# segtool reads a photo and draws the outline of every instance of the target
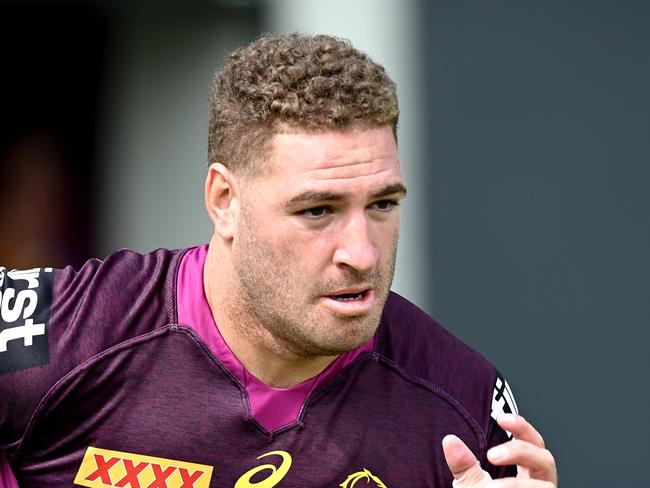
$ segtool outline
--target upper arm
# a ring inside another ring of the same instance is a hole
[[[51,268],[36,268],[25,270],[9,270],[0,267],[0,447],[16,441],[16,428],[13,424],[16,419],[26,417],[33,401],[31,390],[39,384],[37,368],[47,367],[50,362],[50,345],[48,341],[55,271]]]

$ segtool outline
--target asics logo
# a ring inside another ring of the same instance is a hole
[[[264,464],[256,467],[248,471],[243,475],[239,479],[236,483],[234,488],[271,488],[276,486],[287,475],[292,463],[292,457],[287,451],[274,451],[260,455],[257,460],[271,456],[279,456],[282,460],[280,466],[276,468],[274,464]],[[254,482],[251,481],[254,476],[263,471],[270,471],[270,474],[265,479]]]

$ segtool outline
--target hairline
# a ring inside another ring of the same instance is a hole
[[[348,134],[375,129],[390,128],[395,142],[396,147],[398,147],[397,126],[391,123],[382,124],[366,120],[361,120],[354,123],[341,127],[333,127],[324,125],[313,127],[306,127],[299,124],[293,124],[283,121],[276,121],[274,127],[264,130],[265,134],[262,146],[244,165],[234,165],[226,164],[234,175],[241,176],[245,178],[255,178],[268,175],[269,168],[263,163],[268,162],[271,154],[273,138],[278,135],[293,134],[299,134],[312,135],[329,133]],[[259,129],[265,129],[260,126]]]

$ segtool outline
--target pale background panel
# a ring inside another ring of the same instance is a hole
[[[120,19],[115,37],[111,71],[108,77],[104,127],[105,135],[100,165],[101,185],[99,244],[101,256],[123,246],[145,252],[160,247],[176,248],[208,241],[211,234],[211,227],[203,202],[203,187],[207,166],[208,96],[212,75],[230,50],[251,40],[258,29],[256,11],[249,9],[222,9],[210,4],[201,4],[191,7],[162,9],[152,16],[149,9],[129,9]]]

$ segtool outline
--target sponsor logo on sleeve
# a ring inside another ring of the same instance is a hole
[[[205,465],[130,453],[96,448],[91,446],[87,449],[74,481],[76,485],[94,488],[118,487],[141,488],[209,488],[213,467]]]
[[[518,414],[518,408],[511,390],[506,380],[499,374],[497,374],[493,394],[491,412],[491,416],[495,421],[502,413],[511,413]],[[512,434],[506,430],[507,438],[511,438]]]
[[[50,307],[54,277],[53,268],[37,268],[25,270],[14,270],[8,271],[4,268],[0,268],[0,374],[3,374],[48,364],[50,360],[47,328],[50,316]]]

